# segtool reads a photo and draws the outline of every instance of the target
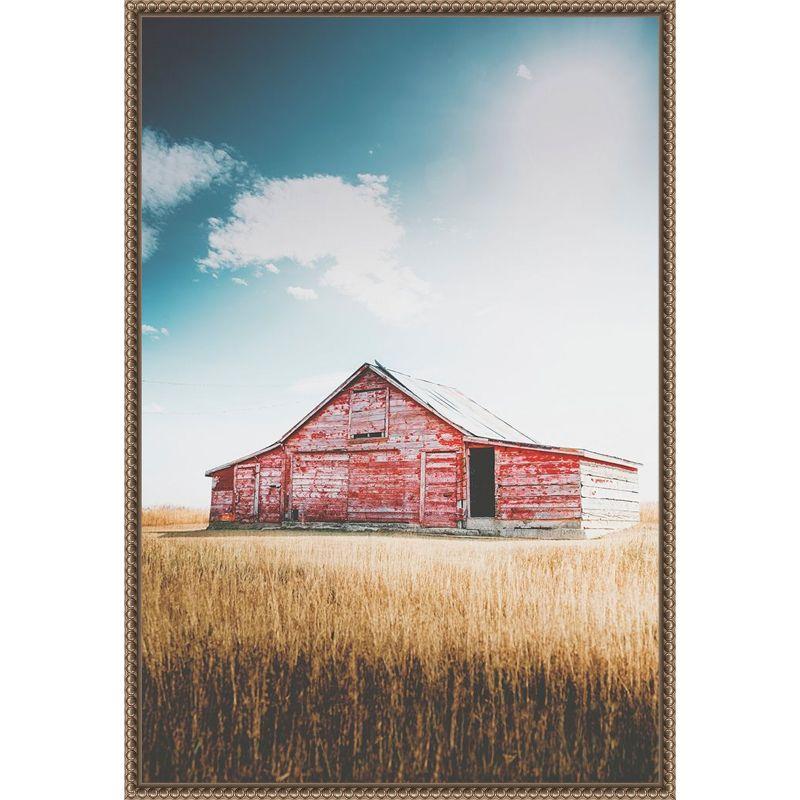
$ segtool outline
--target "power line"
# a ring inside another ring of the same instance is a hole
[[[235,409],[228,409],[213,411],[170,411],[144,410],[142,413],[162,416],[171,415],[189,416],[208,415],[222,415],[244,413],[281,407],[298,404],[302,402],[307,403],[307,400],[298,398],[298,399],[276,404],[257,406]]]
[[[183,382],[143,379],[141,383],[175,386],[205,388],[287,388],[292,384],[237,384],[215,383],[201,383]]]

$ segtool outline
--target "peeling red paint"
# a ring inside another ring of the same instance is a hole
[[[579,520],[581,515],[579,458],[526,449],[503,448],[496,449],[496,472],[498,517],[507,520]]]

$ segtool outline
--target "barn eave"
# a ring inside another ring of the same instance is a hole
[[[487,445],[520,448],[558,453],[577,456],[584,458],[627,466],[633,468],[641,467],[643,463],[616,456],[583,449],[540,444],[532,444],[528,442],[511,442],[503,440],[470,436],[465,436],[464,441],[468,444],[483,444]]]
[[[271,451],[281,446],[282,442],[280,440],[266,447],[252,453],[242,456],[236,459],[208,470],[203,474],[207,477],[210,477],[220,471],[228,468]]]

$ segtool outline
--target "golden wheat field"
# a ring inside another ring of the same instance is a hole
[[[146,782],[650,782],[658,780],[658,555],[656,514],[650,513],[638,527],[595,541],[571,542],[272,532],[146,532],[142,545],[142,770]]]
[[[207,525],[209,520],[209,510],[184,506],[166,505],[146,507],[142,509],[141,520],[142,525],[147,527],[170,526],[178,524],[188,524]]]

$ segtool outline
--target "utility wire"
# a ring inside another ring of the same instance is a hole
[[[302,402],[307,404],[307,400],[302,399],[298,399],[277,404],[257,406],[235,409],[229,409],[213,411],[162,411],[146,410],[142,412],[145,414],[158,415],[162,416],[171,415],[191,416],[206,415],[222,415],[244,413],[298,404]]]
[[[142,383],[162,385],[190,387],[209,388],[287,388],[292,384],[236,384],[214,383],[198,383],[184,382],[166,381],[143,379]]]
[[[166,411],[144,410],[143,414],[167,416],[195,416],[236,414],[269,409],[296,404],[307,401],[301,398],[276,404],[263,405],[232,409],[225,409],[214,411]],[[201,383],[169,381],[142,379],[143,384],[204,388],[252,388],[265,389],[290,388],[293,384],[238,384],[216,383]]]

